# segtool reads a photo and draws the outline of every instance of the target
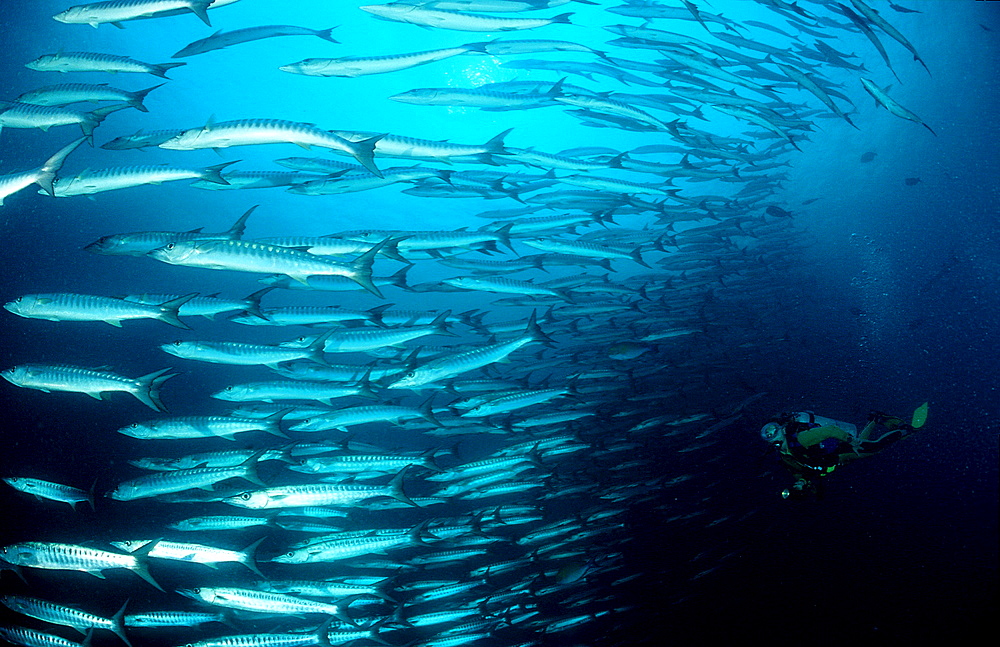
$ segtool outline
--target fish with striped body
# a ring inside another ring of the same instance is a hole
[[[84,112],[68,108],[14,103],[0,100],[0,127],[31,129],[39,129],[46,133],[52,127],[68,125],[79,125],[85,138],[92,143],[94,130],[101,124],[108,115],[116,111],[131,107],[130,105],[111,105],[98,108],[88,112]]]
[[[110,168],[93,171],[85,171],[77,175],[60,177],[54,183],[54,197],[66,197],[82,195],[91,195],[103,192],[147,185],[159,185],[165,182],[185,180],[199,180],[227,186],[228,182],[221,174],[222,169],[238,161],[231,161],[199,169],[191,169],[163,166],[135,166]]]
[[[176,542],[163,540],[156,541],[155,545],[148,553],[148,558],[153,558],[202,564],[214,568],[221,563],[239,563],[261,577],[265,577],[256,566],[254,554],[257,548],[267,537],[262,537],[241,551],[230,550],[201,544]],[[156,540],[145,539],[141,540],[111,541],[111,544],[120,549],[131,553],[140,550]]]
[[[551,18],[524,18],[500,17],[424,8],[416,5],[393,2],[388,4],[360,6],[359,9],[382,19],[413,24],[425,27],[433,27],[460,31],[487,32],[510,31],[532,29],[554,24],[570,24],[571,13],[560,14]]]
[[[259,459],[266,450],[256,452],[239,465],[230,467],[199,467],[157,472],[122,482],[113,490],[107,493],[107,497],[120,501],[130,501],[194,489],[210,489],[215,485],[228,479],[241,478],[254,484],[264,486],[257,473],[256,466]]]
[[[346,386],[328,382],[284,381],[260,382],[231,385],[209,396],[215,399],[234,402],[249,402],[258,401],[270,403],[287,400],[311,400],[332,404],[332,399],[354,396],[369,398],[376,397],[364,379],[360,384],[353,386]]]
[[[381,293],[372,281],[372,267],[375,257],[386,242],[376,245],[350,263],[342,263],[295,249],[240,240],[221,239],[204,241],[183,241],[173,242],[149,252],[150,256],[168,264],[223,270],[235,270],[255,273],[282,274],[306,285],[310,276],[338,276],[350,279],[373,294],[381,298]]]
[[[333,58],[311,58],[278,67],[281,71],[308,76],[331,77],[355,77],[393,72],[443,60],[463,54],[476,52],[485,53],[485,43],[471,43],[462,46],[402,54],[370,57],[352,56]]]
[[[385,135],[374,135],[358,141],[347,140],[334,131],[330,132],[309,124],[282,120],[256,119],[247,119],[216,123],[209,121],[204,127],[186,130],[175,137],[159,144],[160,148],[175,150],[221,149],[233,146],[284,143],[293,143],[308,150],[312,145],[353,156],[360,164],[376,175],[381,176],[381,172],[374,164],[374,153],[377,143]]]
[[[70,627],[84,634],[89,629],[103,629],[113,632],[127,645],[132,646],[125,634],[123,621],[127,603],[120,608],[111,618],[106,618],[70,607],[32,597],[16,595],[10,595],[0,598],[0,603],[12,610],[32,618],[58,625]]]
[[[87,52],[58,52],[60,53],[43,55],[24,66],[37,71],[63,72],[146,73],[166,79],[166,73],[171,69],[185,65],[183,62],[177,63],[153,64],[140,61],[124,56]]]
[[[74,6],[53,16],[56,21],[69,24],[86,24],[96,28],[101,24],[111,24],[119,28],[123,28],[122,22],[136,19],[153,18],[178,12],[193,13],[207,25],[212,26],[206,11],[214,0],[110,0]]]
[[[102,571],[120,568],[132,571],[159,590],[163,590],[148,572],[145,559],[155,546],[154,542],[131,554],[114,553],[78,545],[46,542],[23,542],[6,546],[0,549],[0,557],[14,565],[50,570],[68,570],[85,572],[100,578],[104,578]]]
[[[94,509],[94,499],[93,494],[74,487],[34,478],[22,477],[7,477],[2,480],[18,491],[33,495],[40,500],[50,500],[69,504],[75,511],[77,503],[86,502]]]
[[[287,25],[264,25],[251,27],[225,32],[219,31],[208,37],[194,41],[176,53],[170,58],[179,58],[202,54],[240,44],[263,39],[286,36],[314,36],[332,43],[339,43],[332,36],[333,28],[319,30]]]
[[[533,310],[524,331],[520,336],[512,340],[491,344],[470,350],[432,360],[409,371],[386,386],[391,389],[414,389],[501,361],[517,350],[529,344],[537,342],[546,342],[551,343],[551,339],[537,326],[535,313]]]
[[[64,106],[74,103],[107,101],[124,102],[142,112],[149,112],[143,102],[148,93],[162,86],[163,83],[146,89],[133,92],[117,89],[104,84],[67,83],[43,87],[23,93],[17,97],[16,102],[44,106]]]
[[[249,491],[224,499],[225,503],[239,507],[251,509],[269,509],[317,506],[354,506],[368,499],[379,497],[390,497],[409,505],[418,507],[404,492],[402,485],[407,468],[404,467],[387,485],[381,486],[328,484],[326,483],[269,487],[262,490]]]
[[[140,439],[188,439],[212,437],[220,437],[230,440],[235,440],[234,435],[242,432],[260,431],[284,438],[288,437],[280,430],[279,422],[290,409],[283,409],[263,418],[253,418],[230,416],[192,416],[162,419],[132,424],[118,429],[118,433]]]
[[[178,318],[178,309],[197,294],[190,294],[154,305],[129,302],[119,298],[66,293],[48,293],[24,295],[4,305],[3,308],[21,317],[54,321],[101,321],[120,328],[123,320],[148,319],[156,319],[182,329],[191,329]]]
[[[283,615],[312,614],[325,614],[350,621],[345,614],[346,605],[325,603],[296,597],[291,595],[231,587],[198,587],[200,588],[178,590],[177,593],[189,598],[201,601],[211,605],[253,612]]]
[[[24,364],[3,371],[0,376],[17,386],[39,390],[44,392],[61,391],[84,393],[101,401],[103,393],[121,391],[129,393],[154,410],[162,412],[166,410],[159,397],[160,388],[165,381],[177,374],[168,374],[171,369],[167,368],[136,378],[129,378],[105,371],[68,365]]]

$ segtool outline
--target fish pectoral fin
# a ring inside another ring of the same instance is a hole
[[[113,326],[118,327],[122,327],[121,321],[119,320],[104,320],[104,322]]]
[[[86,571],[90,574],[101,579],[106,579],[106,576],[100,571]]]
[[[86,394],[95,399],[99,400],[103,400],[102,393],[100,392],[85,392]]]

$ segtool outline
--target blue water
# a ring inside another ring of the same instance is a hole
[[[826,42],[866,66],[866,74],[823,65],[821,73],[856,104],[855,129],[831,114],[808,115],[814,129],[774,159],[775,191],[744,214],[788,230],[704,248],[642,249],[652,271],[625,260],[612,260],[612,281],[643,275],[656,300],[632,298],[649,318],[579,318],[577,333],[561,320],[551,350],[521,350],[501,374],[562,385],[574,371],[608,367],[610,391],[578,395],[601,416],[580,430],[591,449],[561,462],[547,488],[586,485],[586,495],[546,504],[549,521],[617,505],[600,494],[630,492],[620,526],[585,543],[586,555],[620,554],[612,566],[592,576],[580,607],[595,617],[576,631],[499,630],[480,644],[716,644],[747,638],[781,644],[887,644],[973,636],[996,609],[1000,292],[1000,195],[998,185],[1000,11],[994,2],[907,1],[922,13],[897,13],[884,2],[870,2],[915,45],[932,74],[880,31],[898,81],[863,35],[825,26]],[[585,127],[561,106],[499,112],[398,103],[387,97],[418,87],[467,87],[512,80],[558,81],[562,72],[505,68],[500,63],[518,58],[593,61],[587,54],[563,52],[509,56],[464,55],[408,70],[357,78],[319,78],[283,73],[277,66],[308,58],[422,51],[496,39],[545,38],[583,43],[619,58],[653,62],[656,51],[614,47],[604,25],[642,22],[608,12],[618,1],[566,5],[526,16],[574,12],[573,23],[508,34],[447,31],[377,20],[349,2],[247,0],[211,11],[211,29],[191,14],[92,28],[52,22],[67,1],[6,2],[0,15],[0,101],[61,81],[104,83],[135,91],[163,81],[148,75],[59,74],[30,71],[23,63],[58,50],[114,53],[161,64],[184,45],[217,31],[267,24],[333,27],[337,45],[306,36],[264,40],[192,57],[145,101],[149,110],[113,113],[95,132],[96,147],[83,146],[67,160],[62,176],[114,166],[158,163],[195,168],[237,159],[236,170],[281,170],[272,160],[296,155],[351,160],[286,144],[197,151],[100,149],[100,143],[141,130],[196,128],[213,121],[264,117],[473,145],[511,128],[506,144],[551,153],[587,146],[626,151],[649,145],[685,146],[668,133]],[[402,194],[403,185],[336,196],[301,196],[276,189],[205,191],[178,182],[56,200],[28,188],[0,206],[4,255],[2,301],[37,292],[213,294],[239,298],[260,288],[255,275],[171,266],[146,258],[92,255],[81,248],[106,234],[147,230],[221,231],[255,204],[245,237],[329,234],[350,229],[471,231],[490,223],[477,213],[525,206],[511,199],[435,199]],[[0,476],[33,476],[103,492],[140,473],[126,460],[268,444],[264,437],[149,444],[114,433],[121,426],[158,416],[122,393],[101,402],[82,395],[21,389],[0,383],[4,421]],[[170,366],[182,372],[162,390],[171,415],[222,414],[228,407],[207,395],[230,383],[273,378],[268,370],[183,361],[156,348],[177,338],[277,342],[307,332],[187,318],[191,332],[152,321],[75,323],[25,319],[3,312],[2,368],[29,362],[105,366],[132,377]],[[861,424],[871,408],[906,415],[925,400],[931,403],[930,423],[918,435],[833,475],[823,501],[781,501],[789,477],[757,437],[759,427],[776,410],[806,409]],[[200,513],[195,505],[99,500],[96,513],[32,499],[3,486],[0,542],[53,541],[106,547],[105,541],[161,533],[165,523]],[[41,597],[111,615],[127,596],[135,610],[202,608],[172,593],[160,594],[129,574],[109,572],[107,582],[79,573],[26,570],[27,585],[8,571],[0,579],[4,592]],[[524,319],[562,301],[513,306],[493,303],[506,295],[385,289],[385,295],[276,291],[264,297],[264,306],[315,304],[461,312],[478,308],[490,323]],[[0,133],[0,173],[33,168],[78,134],[74,126],[46,131],[6,128]],[[701,330],[633,360],[611,360],[607,348],[669,325]],[[678,181],[674,184],[701,221],[678,222],[676,230],[715,223],[697,203],[701,196],[733,196],[742,183]],[[390,450],[451,445],[447,439],[372,425],[357,437]],[[244,573],[153,565],[168,590],[217,581],[245,582]],[[794,30],[761,1],[697,2],[702,10]],[[665,265],[671,252],[738,270],[702,285]],[[680,119],[719,138],[767,133],[705,107],[706,120]],[[179,645],[228,632],[215,628],[129,634],[136,645]],[[938,133],[876,107],[858,77],[871,78]],[[669,95],[670,90],[569,75],[567,82],[599,92]],[[702,423],[635,434],[627,430],[644,419],[702,415]],[[424,258],[411,271],[411,285],[465,273]],[[463,440],[462,459],[476,460],[513,440],[501,436]],[[665,227],[650,214],[614,217],[626,248],[633,230]],[[786,84],[778,97],[806,112],[824,108],[814,96]],[[697,434],[728,415],[742,399],[760,393],[738,420],[702,439]],[[654,26],[710,41],[701,24],[669,19]],[[542,618],[565,618],[564,599],[544,595],[536,601]],[[544,173],[531,167],[423,163],[436,168]],[[462,338],[425,338],[429,345],[486,342],[487,337],[456,324]],[[584,272],[579,267],[512,274],[539,282]],[[417,522],[419,513],[398,522],[363,513],[352,522],[384,527]],[[654,175],[612,170],[595,174],[652,184],[663,180]],[[74,633],[5,613],[4,622],[29,625],[76,640]],[[617,472],[602,447],[621,447],[629,468]],[[751,34],[774,47],[788,47],[786,38],[757,28]],[[261,551],[271,557],[294,539],[274,535]],[[762,215],[767,204],[791,211],[791,221]],[[397,270],[399,263],[379,259],[376,276]],[[643,160],[678,163],[679,154],[641,156]],[[381,168],[420,163],[375,157]],[[115,644],[116,637],[98,631],[94,645]],[[817,3],[799,2],[804,9],[833,17]],[[257,536],[219,541],[237,549]],[[416,406],[423,395],[394,393]],[[449,514],[467,514],[471,506],[456,503]],[[441,391],[438,407],[456,397]],[[757,139],[760,152],[777,140]],[[517,253],[535,253],[515,239]],[[217,503],[211,514],[234,513]]]

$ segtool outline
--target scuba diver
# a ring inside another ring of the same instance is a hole
[[[782,413],[771,419],[760,431],[761,438],[777,449],[782,462],[797,480],[792,487],[781,492],[782,498],[801,497],[814,492],[821,498],[824,493],[824,478],[841,465],[856,459],[872,456],[923,427],[927,419],[928,403],[924,403],[915,410],[909,423],[897,417],[878,412],[869,413],[867,424],[859,434],[855,425],[815,415],[811,412]]]

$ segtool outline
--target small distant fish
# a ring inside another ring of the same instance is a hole
[[[901,13],[922,13],[921,11],[909,9],[896,4],[890,2],[888,6],[894,10]]]
[[[876,157],[878,153],[870,151],[862,154],[860,158],[860,162],[865,163],[872,162]]]
[[[1,479],[15,489],[34,496],[40,500],[45,499],[69,504],[75,511],[77,503],[88,502],[93,510],[94,503],[93,494],[73,487],[34,478],[18,477],[10,477]]]
[[[311,35],[333,43],[339,43],[330,35],[334,28],[319,30],[287,25],[267,25],[251,27],[227,32],[218,31],[208,37],[192,42],[173,55],[171,58],[179,58],[201,54],[225,48],[239,44],[274,37],[300,35]]]
[[[820,199],[821,198],[811,198],[801,202],[802,206],[805,206],[813,203]]]
[[[912,177],[908,178],[904,178],[906,179],[904,181],[907,186],[913,186],[921,182],[921,179],[918,177]]]
[[[766,208],[766,214],[776,217],[791,217],[794,215],[792,213],[781,208],[773,205]]]
[[[924,122],[915,114],[902,106],[888,95],[885,91],[868,78],[860,78],[865,89],[875,100],[877,105],[882,105],[892,114],[898,117],[918,123],[928,129],[933,135],[937,136],[933,129]]]

